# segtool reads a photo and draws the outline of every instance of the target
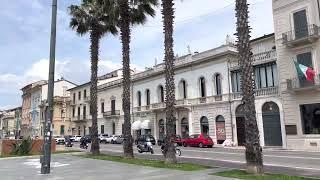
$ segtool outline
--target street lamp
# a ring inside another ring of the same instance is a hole
[[[53,115],[53,106],[54,84],[54,79],[55,61],[55,57],[56,35],[56,29],[57,7],[57,0],[53,0],[52,3],[52,14],[51,29],[50,50],[49,74],[48,81],[48,98],[47,100],[48,104],[48,108],[46,108],[46,113],[44,133],[43,155],[40,159],[41,165],[41,174],[49,174],[50,172],[51,150],[51,142],[52,134],[51,130],[52,130],[51,126]]]

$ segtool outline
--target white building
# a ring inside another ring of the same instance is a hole
[[[281,96],[283,104],[283,114],[285,122],[285,128],[287,136],[287,147],[291,149],[301,149],[320,150],[320,82],[319,78],[320,62],[320,41],[319,43],[320,31],[319,27],[320,21],[319,0],[273,0],[273,7],[275,34],[276,44],[277,50],[280,81]],[[294,62],[295,61],[315,70],[316,74],[313,82],[309,82],[303,77],[298,77]]]

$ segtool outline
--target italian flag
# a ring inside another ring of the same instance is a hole
[[[312,82],[314,82],[314,78],[316,74],[316,73],[313,69],[304,65],[297,63],[299,62],[294,61],[295,67],[296,67],[298,76],[301,77],[303,76],[304,77],[309,81]]]

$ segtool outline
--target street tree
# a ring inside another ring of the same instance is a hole
[[[162,0],[162,16],[163,20],[164,38],[164,51],[165,57],[164,55],[165,69],[165,82],[166,96],[165,100],[166,108],[165,106],[166,120],[166,136],[164,144],[164,156],[167,163],[177,163],[175,152],[174,140],[175,138],[175,128],[176,118],[174,114],[175,112],[175,94],[174,71],[174,67],[173,34],[174,10],[173,6],[174,4],[173,0]]]
[[[91,150],[90,150],[92,154],[98,154],[100,153],[98,137],[97,114],[97,74],[98,70],[99,50],[100,41],[103,36],[109,33],[115,36],[118,32],[117,26],[117,19],[114,15],[116,9],[112,1],[106,0],[82,0],[81,5],[71,5],[69,8],[69,12],[71,16],[70,27],[74,30],[81,36],[89,33],[90,37],[91,69],[90,96],[90,109],[92,117],[92,126],[91,131],[92,141]]]
[[[130,51],[131,31],[131,27],[134,25],[144,24],[147,20],[147,16],[155,17],[155,8],[158,4],[158,0],[119,0],[120,14],[120,32],[122,45],[123,81],[123,98],[122,96],[123,106],[122,106],[124,113],[124,133],[123,131],[124,139],[123,143],[124,155],[125,158],[134,158],[133,151],[133,140],[131,132],[130,98],[131,79],[130,58]]]
[[[251,29],[249,25],[248,5],[247,0],[236,0],[236,13],[237,23],[236,21],[237,28],[236,32],[237,38],[237,47],[239,54],[239,62],[241,73],[241,87],[243,96],[242,101],[244,106],[245,126],[245,133],[246,141],[245,146],[246,150],[245,152],[246,162],[247,166],[246,169],[248,173],[259,174],[263,174],[263,164],[262,149],[260,145],[259,131],[257,124],[255,107],[254,86],[254,75],[251,56],[252,56],[250,45],[250,35]]]

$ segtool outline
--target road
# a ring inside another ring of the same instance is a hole
[[[296,151],[280,150],[264,149],[263,153],[264,155],[264,163],[266,172],[279,173],[285,173],[293,175],[313,176],[320,177],[320,152],[304,152]],[[224,148],[220,147],[216,148],[202,148],[204,149],[189,147],[180,147],[182,154],[178,159],[182,162],[192,162],[206,165],[210,165],[233,168],[245,168],[245,162],[244,149]],[[101,152],[105,153],[118,154],[122,154],[123,150],[122,145],[108,144],[100,144]],[[150,153],[139,154],[134,147],[135,151],[137,157],[146,158],[161,159],[162,155],[159,147],[154,145],[155,152],[154,156],[149,154]],[[75,144],[75,148],[79,148],[79,144]]]

